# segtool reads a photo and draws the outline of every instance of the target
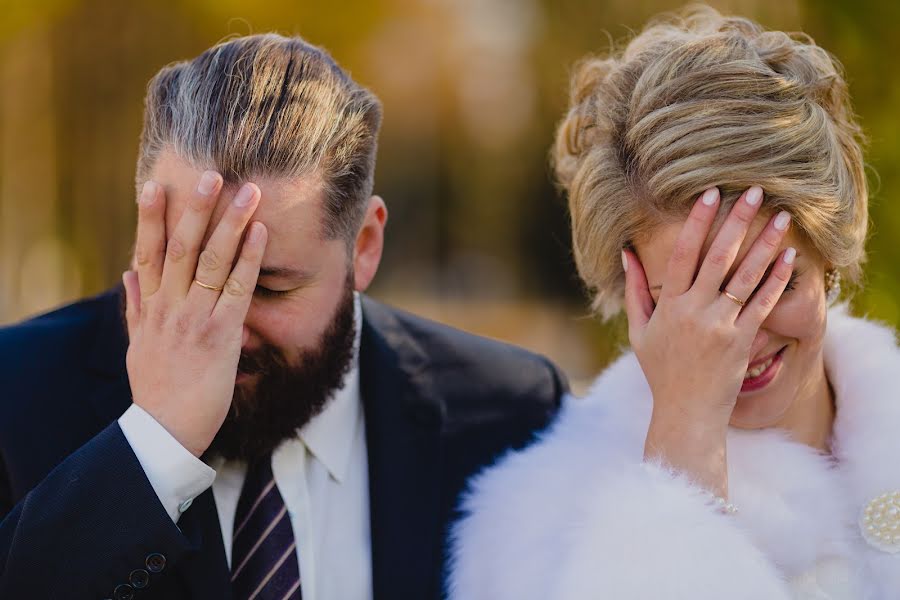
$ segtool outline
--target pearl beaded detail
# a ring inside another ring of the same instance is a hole
[[[893,491],[876,497],[867,504],[860,513],[859,524],[863,537],[870,545],[886,553],[895,554],[900,552],[900,491]]]

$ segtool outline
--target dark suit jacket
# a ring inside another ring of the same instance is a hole
[[[26,599],[230,599],[229,577],[212,490],[200,494],[175,526],[162,506],[116,421],[131,403],[125,364],[127,342],[119,312],[120,291],[114,291],[0,330],[0,538],[0,599]],[[508,449],[525,445],[555,414],[566,383],[551,363],[539,356],[414,317],[364,297],[360,366],[369,462],[374,598],[378,600],[427,600],[440,598],[445,555],[445,535],[466,479]]]

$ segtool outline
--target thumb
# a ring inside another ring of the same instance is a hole
[[[136,271],[130,270],[123,273],[122,278],[126,295],[126,308],[125,315],[129,338],[132,340],[140,318],[140,306],[141,300],[139,280]]]
[[[623,267],[625,271],[625,308],[627,316],[629,329],[629,336],[634,346],[634,341],[647,325],[653,312],[654,304],[649,290],[645,272],[639,259],[633,252],[627,249],[622,250]]]

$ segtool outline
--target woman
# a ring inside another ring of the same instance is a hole
[[[569,399],[555,424],[535,445],[507,457],[473,481],[454,532],[449,590],[453,600],[714,599],[900,599],[900,400],[895,382],[900,364],[894,333],[884,326],[850,316],[837,304],[841,276],[854,282],[859,278],[867,225],[867,192],[858,130],[837,64],[808,37],[764,30],[755,24],[701,7],[677,20],[653,24],[612,58],[584,60],[573,75],[571,108],[558,129],[554,158],[556,174],[569,195],[575,254],[581,277],[594,294],[594,307],[607,319],[625,307],[632,349],[600,376],[585,399]]]

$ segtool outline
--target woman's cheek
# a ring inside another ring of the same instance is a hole
[[[781,298],[765,322],[764,327],[770,332],[782,337],[795,339],[801,342],[815,342],[824,339],[827,310],[824,300],[824,294],[817,292],[810,286],[785,291]]]

